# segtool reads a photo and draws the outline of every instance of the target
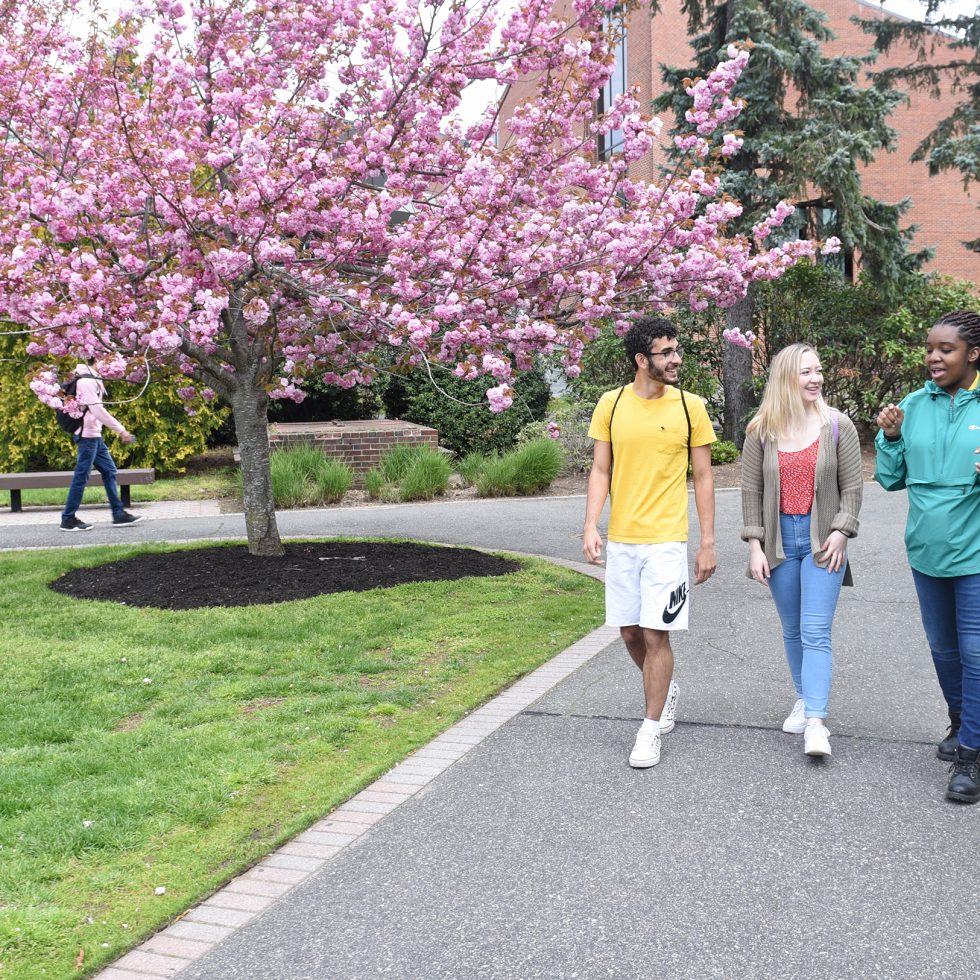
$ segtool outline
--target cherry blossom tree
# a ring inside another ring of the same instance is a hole
[[[714,139],[740,111],[728,96],[749,57],[735,47],[709,76],[689,84],[691,132],[677,138],[687,155],[660,185],[630,180],[627,167],[652,149],[662,126],[628,92],[598,118],[595,97],[611,71],[610,32],[602,27],[616,0],[573,0],[565,19],[548,0],[360,0],[140,0],[114,20],[85,17],[78,0],[3,0],[0,28],[0,294],[6,317],[31,334],[30,353],[41,360],[79,353],[99,358],[103,373],[132,380],[174,378],[184,396],[222,397],[232,408],[240,448],[249,549],[254,555],[282,555],[270,483],[266,421],[269,398],[302,399],[304,382],[315,377],[343,387],[370,382],[383,359],[419,371],[446,364],[460,377],[493,376],[489,409],[508,408],[511,372],[556,351],[573,374],[584,346],[610,317],[624,330],[633,315],[682,301],[695,308],[736,303],[754,279],[775,277],[815,247],[806,241],[767,250],[764,237],[784,216],[780,210],[755,227],[755,237],[726,234],[741,205],[719,192],[720,168],[740,143],[735,133]],[[514,86],[527,92],[502,126],[497,104],[469,123],[459,113],[462,92],[474,83]],[[623,154],[598,164],[592,149],[600,132],[622,131]],[[60,398],[49,363],[33,376],[34,391],[52,405]]]

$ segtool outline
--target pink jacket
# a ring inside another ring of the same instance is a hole
[[[102,381],[96,377],[79,374],[76,390],[76,398],[81,405],[87,406],[80,435],[83,438],[101,438],[103,424],[120,434],[126,431],[125,427],[107,411],[102,404],[106,394]]]

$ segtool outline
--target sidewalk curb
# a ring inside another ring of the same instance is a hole
[[[95,975],[96,980],[152,980],[175,976],[274,904],[297,885],[315,875],[331,860],[481,743],[617,639],[619,629],[602,625],[511,685],[402,761],[359,793],[184,914],[175,921]],[[574,561],[508,551],[503,553],[539,558],[603,581],[603,568]]]

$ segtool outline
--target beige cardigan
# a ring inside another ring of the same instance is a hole
[[[821,428],[816,466],[814,502],[811,511],[811,551],[819,561],[821,547],[832,530],[839,530],[850,538],[857,535],[863,489],[863,469],[859,441],[855,427],[847,416],[838,413],[839,439],[835,447],[830,421]],[[743,540],[759,539],[771,570],[785,559],[781,538],[779,520],[780,483],[777,446],[772,440],[762,444],[756,433],[746,437],[742,452],[741,489],[744,527],[741,536]],[[849,559],[843,585],[853,585]]]

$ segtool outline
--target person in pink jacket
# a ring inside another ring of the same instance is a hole
[[[131,444],[136,438],[105,409],[103,403],[106,394],[104,384],[88,364],[79,364],[74,371],[77,376],[76,399],[84,408],[83,421],[79,435],[73,437],[77,444],[77,462],[60,526],[61,531],[88,531],[93,526],[81,520],[76,515],[93,466],[101,475],[112,512],[112,525],[117,526],[130,526],[144,519],[124,511],[115,477],[117,470],[113,459],[102,437],[103,426],[107,426],[118,433],[122,442]]]

